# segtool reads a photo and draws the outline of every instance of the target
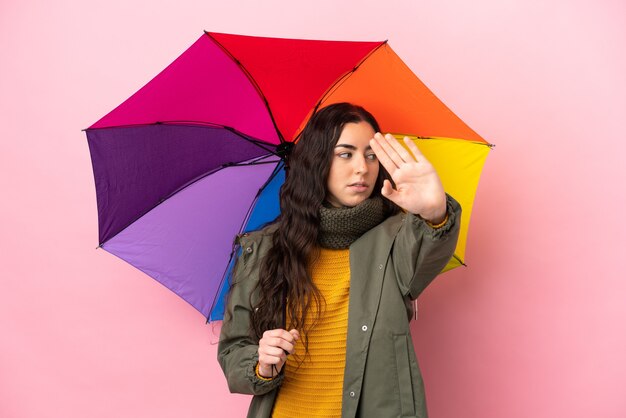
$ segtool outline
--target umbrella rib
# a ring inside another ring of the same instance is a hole
[[[278,163],[271,174],[263,185],[258,189],[257,193],[254,198],[245,215],[239,228],[239,233],[243,232],[243,229],[248,221],[254,207],[259,197],[262,192],[267,186],[273,180],[283,167],[283,165],[279,160]],[[276,162],[275,160],[271,162]]]
[[[243,166],[255,165],[270,164],[278,162],[276,161],[260,161],[264,158],[266,158],[269,156],[265,155],[261,156],[254,160],[244,162],[240,162],[226,163],[209,171],[198,176],[184,184],[175,190],[159,200],[159,204],[188,187],[192,184],[210,175],[214,174],[219,171],[230,167]]]
[[[249,80],[263,101],[265,105],[273,125],[281,143],[286,142],[281,132],[278,127],[267,99],[263,93],[260,87],[254,78],[251,74],[240,61],[207,31],[203,32],[218,46],[229,56],[242,71],[246,76]]]
[[[313,109],[312,114],[316,113],[323,101],[344,83],[347,79],[351,75],[375,52],[380,48],[388,43],[388,40],[385,40],[372,50],[356,64],[353,68],[342,75],[326,90],[322,96],[315,105]],[[301,130],[294,138],[294,143],[301,136],[302,132]]]
[[[239,228],[239,233],[243,232],[243,229],[248,221],[254,207],[258,199],[262,192],[267,186],[276,176],[283,166],[279,160],[279,164],[277,164],[272,173],[268,178],[264,184],[259,188],[254,198],[245,215]]]
[[[267,180],[259,189],[248,209],[238,230],[240,234],[248,221],[258,199],[262,192],[278,174],[285,164],[279,161],[272,173]],[[237,241],[235,236],[227,265],[220,281],[219,289],[213,300],[208,314],[206,323],[210,322],[211,315],[216,303],[219,298],[222,288],[227,277],[227,274],[233,261],[233,257],[236,251],[237,245]]]
[[[136,127],[158,125],[165,125],[169,124],[176,125],[192,125],[206,126],[220,128],[226,128],[226,126],[218,123],[202,121],[190,120],[170,120],[166,121],[160,121],[140,123],[132,123],[120,125],[109,126],[94,128],[85,128],[81,130],[85,132],[90,131],[110,129],[117,128],[123,128]]]
[[[234,128],[223,125],[208,122],[186,121],[167,121],[165,122],[160,121],[152,123],[124,125],[100,128],[90,128],[84,129],[84,131],[105,129],[163,125],[182,125],[187,124],[203,126],[208,126],[225,129],[242,139],[260,148],[269,154],[261,155],[250,161],[235,163],[237,162],[223,164],[200,175],[188,181],[168,194],[162,197],[152,206],[141,213],[129,222],[114,235],[111,236],[104,242],[99,243],[98,248],[102,246],[127,228],[146,214],[171,197],[185,188],[207,176],[215,173],[222,169],[235,166],[257,165],[264,164],[276,163],[276,161],[261,161],[271,155],[281,158],[276,151],[268,147],[273,145],[248,136],[239,131]]]
[[[268,147],[275,147],[274,145],[245,134],[232,127],[215,123],[209,122],[174,120],[170,121],[158,121],[153,123],[135,124],[121,125],[99,128],[87,128],[82,131],[92,131],[104,129],[125,128],[149,126],[162,125],[189,126],[211,127],[224,129],[269,153],[278,156],[280,155],[276,151]]]
[[[236,163],[230,163],[226,164],[219,168],[237,167],[242,166],[262,165],[265,164],[273,164],[278,162],[278,160],[276,160],[262,161],[262,159],[267,157],[267,155],[265,156],[259,157],[258,159],[244,162]]]
[[[230,268],[230,266],[233,261],[233,256],[236,250],[237,244],[236,239],[234,239],[232,249],[230,254],[229,259],[219,284],[218,289],[210,307],[205,323],[209,323],[211,318],[212,313],[216,303],[222,291],[227,274]]]
[[[386,40],[379,45],[371,51],[351,70],[347,72],[333,83],[326,91],[315,107],[315,112],[324,100],[341,86],[349,77],[351,75],[370,57],[379,49],[384,46],[389,42]]]
[[[260,161],[264,158],[268,158],[268,155],[263,155],[253,160],[240,163],[227,163],[215,168],[195,177],[168,194],[158,199],[157,203],[152,206],[141,213],[129,222],[114,235],[108,238],[105,242],[99,243],[98,248],[102,247],[107,242],[113,239],[127,228],[145,215],[176,194],[198,181],[223,169],[235,166],[239,166],[256,165],[277,163],[277,160],[269,161]]]
[[[261,148],[267,152],[275,155],[279,155],[276,152],[269,148],[267,148],[263,145],[260,144],[267,144],[266,142],[257,140],[251,138],[231,127],[223,126],[223,128],[234,134],[251,143]]]
[[[419,140],[440,140],[447,141],[445,140],[456,141],[462,141],[476,145],[486,146],[491,149],[495,148],[496,145],[491,143],[472,140],[468,140],[461,138],[442,137],[422,136],[412,134],[400,133],[396,132],[392,135],[403,136],[407,136],[411,137],[412,136]]]
[[[465,267],[467,267],[467,263],[466,265],[461,258],[455,254],[453,254],[453,258],[459,262],[459,263]]]
[[[84,132],[109,129],[122,128],[142,127],[146,126],[165,125],[186,126],[197,127],[195,126],[204,127],[211,127],[224,129],[262,148],[270,153],[275,153],[272,150],[264,147],[265,145],[274,146],[274,145],[262,140],[255,138],[243,133],[232,127],[226,125],[210,122],[187,120],[171,120],[169,121],[158,121],[150,123],[143,123],[119,125],[97,128],[86,128],[81,130]]]

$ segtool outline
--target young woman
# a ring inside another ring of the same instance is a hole
[[[242,253],[237,262],[218,347],[218,358],[232,392],[254,395],[247,417],[427,417],[423,384],[412,343],[408,321],[413,317],[412,302],[443,268],[452,255],[457,242],[461,209],[457,202],[445,193],[437,173],[411,140],[404,138],[410,153],[391,135],[382,135],[374,117],[361,107],[341,102],[321,109],[309,121],[289,158],[289,171],[280,193],[281,216],[264,230],[239,236]]]

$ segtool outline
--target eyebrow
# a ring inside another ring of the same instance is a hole
[[[334,147],[337,148],[341,147],[346,148],[352,150],[357,150],[357,147],[353,145],[347,144],[338,144]],[[366,150],[372,149],[371,148],[371,146],[369,144],[366,148]]]

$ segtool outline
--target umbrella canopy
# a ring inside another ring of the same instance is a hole
[[[222,300],[235,253],[234,237],[240,232],[255,230],[279,214],[278,191],[284,179],[282,152],[284,144],[296,141],[306,122],[316,109],[334,103],[347,101],[363,106],[377,118],[383,132],[411,136],[436,168],[447,192],[454,196],[464,208],[458,247],[446,270],[463,264],[468,225],[480,173],[490,145],[444,105],[406,66],[386,42],[350,42],[265,38],[206,32],[186,51],[145,86],[86,130],[92,160],[97,196],[100,247],[132,264],[181,296],[210,320],[222,319]]]

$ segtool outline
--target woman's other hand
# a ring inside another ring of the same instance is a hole
[[[299,332],[294,329],[287,331],[283,329],[274,329],[263,332],[263,336],[259,341],[258,356],[259,354],[259,374],[264,377],[271,378],[275,377],[281,370],[287,358],[287,355],[295,353],[295,343],[300,337]]]

